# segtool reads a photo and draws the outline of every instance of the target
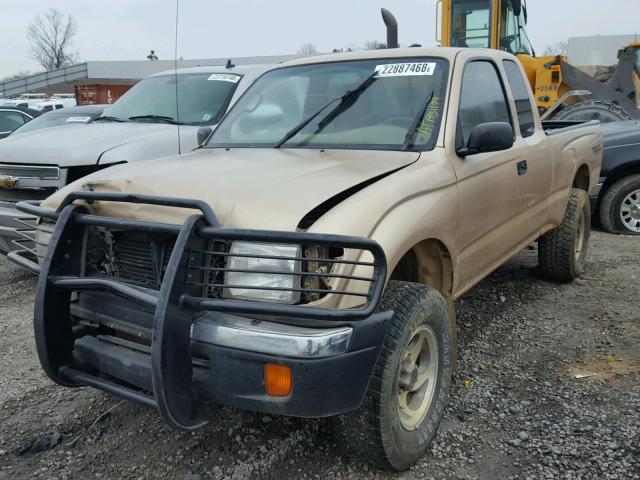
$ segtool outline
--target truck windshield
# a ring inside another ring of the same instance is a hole
[[[200,73],[188,74],[180,73],[177,77],[178,84],[176,89],[176,76],[172,74],[148,77],[137,84],[111,106],[105,110],[103,116],[126,120],[134,118],[135,121],[154,122],[163,122],[163,118],[184,124],[200,126],[216,124],[224,114],[242,76],[234,74],[208,73]],[[176,90],[178,94],[178,102],[176,102]]]
[[[438,134],[446,85],[448,65],[445,60],[432,58],[387,58],[372,60],[344,61],[282,68],[268,72],[255,82],[234,107],[211,137],[207,147],[269,147],[300,148],[405,149],[409,148],[424,150],[433,148]]]
[[[80,125],[89,123],[99,115],[95,113],[66,113],[66,108],[58,111],[53,111],[35,118],[19,127],[10,134],[13,136],[46,128],[70,125]]]

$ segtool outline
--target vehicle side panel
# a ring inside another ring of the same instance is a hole
[[[422,155],[417,162],[385,178],[350,197],[327,213],[315,223],[309,231],[313,233],[327,233],[333,231],[349,231],[351,235],[367,237],[381,244],[387,256],[388,272],[389,277],[403,256],[416,245],[426,239],[435,239],[442,243],[451,253],[454,266],[457,261],[456,248],[459,212],[458,193],[453,170],[442,148],[437,148],[433,151]],[[355,217],[347,212],[364,212],[359,216]]]
[[[578,128],[572,128],[548,136],[549,142],[554,159],[554,173],[548,200],[549,204],[549,223],[551,227],[556,226],[561,223],[568,200],[568,193],[573,183],[579,168],[584,164],[589,170],[589,190],[593,189],[597,184],[600,175],[603,146],[603,138],[599,125],[591,125]]]

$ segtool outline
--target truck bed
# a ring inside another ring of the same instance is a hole
[[[553,135],[564,132],[588,126],[593,126],[601,124],[598,120],[592,120],[587,122],[571,121],[558,121],[550,120],[548,121],[542,121],[542,126],[544,130],[547,135]]]

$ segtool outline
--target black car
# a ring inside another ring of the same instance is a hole
[[[16,129],[31,121],[32,119],[41,115],[40,111],[24,107],[4,106],[0,106],[0,139],[7,136]]]
[[[87,124],[93,122],[94,119],[101,115],[103,111],[108,105],[83,105],[81,106],[67,107],[62,109],[54,110],[44,113],[33,121],[20,127],[13,132],[12,136],[47,128],[68,125]]]
[[[619,233],[640,235],[640,121],[626,121],[602,124],[602,128],[604,136],[604,152],[601,176],[596,190],[592,195],[591,200],[593,209],[598,212],[602,227],[609,233]]]

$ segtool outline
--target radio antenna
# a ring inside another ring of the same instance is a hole
[[[175,33],[174,56],[175,91],[176,111],[177,131],[177,137],[178,155],[181,155],[181,148],[180,125],[180,114],[179,110],[178,87],[178,36],[179,14],[179,0],[176,0],[176,10]]]

